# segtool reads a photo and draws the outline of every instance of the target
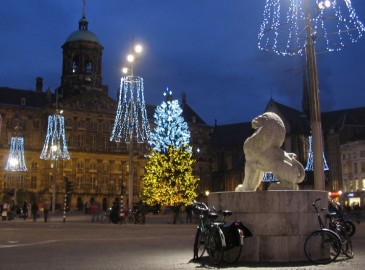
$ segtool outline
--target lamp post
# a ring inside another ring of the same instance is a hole
[[[25,161],[24,156],[24,141],[23,137],[18,134],[18,127],[16,127],[16,131],[12,137],[11,140],[9,156],[5,167],[5,171],[11,172],[15,172],[14,198],[14,203],[17,204],[17,193],[18,177],[20,177],[18,173],[19,172],[24,172],[28,171]]]
[[[136,56],[142,52],[142,45],[135,45],[133,51],[134,52],[127,56],[127,60],[130,64],[130,68],[123,68],[122,70],[125,75],[121,78],[121,82],[117,110],[114,125],[110,139],[111,142],[112,140],[119,142],[123,140],[128,144],[129,158],[128,196],[128,206],[131,210],[133,206],[134,165],[133,159],[134,153],[134,141],[141,143],[147,142],[150,132],[145,105],[143,79],[140,77],[134,75],[134,63],[138,60]]]
[[[53,174],[52,181],[52,214],[55,215],[56,191],[56,186],[57,164],[57,160],[60,159],[64,160],[65,159],[69,160],[70,158],[67,145],[65,132],[63,110],[57,110],[58,104],[58,93],[56,93],[56,113],[48,116],[48,123],[47,132],[43,148],[39,159],[50,160],[52,161]]]
[[[356,42],[362,35],[365,30],[364,25],[359,21],[353,8],[350,0],[342,0],[338,1],[330,0],[266,0],[264,15],[264,19],[260,29],[258,46],[262,50],[270,50],[280,55],[302,55],[305,51],[308,72],[309,86],[310,114],[313,148],[314,189],[319,190],[325,190],[323,148],[320,107],[319,94],[319,85],[316,52],[316,46],[320,45],[319,38],[323,39],[323,44],[322,49],[325,51],[338,51],[342,49],[346,42]],[[315,5],[311,10],[310,1],[315,2]],[[331,28],[331,32],[327,31],[326,27]],[[313,11],[317,14],[312,16]],[[280,4],[284,1],[283,5]]]

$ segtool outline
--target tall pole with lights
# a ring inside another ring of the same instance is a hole
[[[310,114],[311,127],[313,144],[314,188],[317,190],[325,190],[325,186],[323,166],[323,148],[320,107],[319,94],[319,85],[316,52],[316,47],[323,51],[338,51],[342,49],[347,42],[355,42],[362,37],[365,27],[358,18],[349,0],[266,0],[264,15],[264,19],[260,29],[258,46],[262,50],[269,50],[274,52],[279,55],[301,55],[305,53],[308,72],[309,84]],[[315,5],[310,4],[315,1]]]
[[[65,160],[63,159],[69,160],[70,156],[67,145],[65,132],[64,121],[63,110],[58,110],[58,93],[56,93],[56,113],[48,116],[48,123],[47,132],[43,148],[39,159],[52,160],[53,171],[52,184],[52,214],[55,215],[56,190],[57,161],[58,159]]]
[[[134,164],[133,160],[134,150],[134,142],[141,143],[147,142],[150,134],[150,129],[147,117],[144,98],[144,91],[143,78],[134,75],[134,64],[136,60],[136,56],[142,52],[142,45],[136,45],[133,52],[127,56],[127,60],[130,64],[130,68],[123,68],[122,72],[126,75],[121,78],[121,82],[119,94],[118,103],[114,125],[110,139],[118,142],[123,141],[129,145],[129,167],[128,190],[128,207],[131,209],[133,205],[133,197],[134,189],[133,191],[134,179]],[[121,183],[121,193],[123,188],[123,183]]]

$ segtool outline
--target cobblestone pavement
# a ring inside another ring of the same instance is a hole
[[[200,261],[192,261],[192,245],[194,238],[196,224],[181,224],[185,220],[180,220],[177,225],[171,224],[172,219],[171,215],[147,216],[147,225],[134,225],[96,224],[91,222],[91,216],[72,213],[67,216],[66,223],[62,222],[62,216],[51,217],[49,222],[45,224],[41,218],[35,223],[29,220],[25,221],[20,219],[4,222],[0,221],[0,269],[23,269],[25,264],[28,270],[51,269],[89,269],[157,269],[161,270],[174,269],[218,269],[211,265],[208,259],[204,258]],[[306,262],[293,264],[283,263],[252,263],[242,262],[232,265],[221,265],[219,269],[248,269],[261,270],[265,269],[280,270],[323,270],[364,269],[365,261],[365,223],[362,219],[362,224],[356,224],[357,231],[353,238],[353,247],[355,255],[353,259],[347,259],[343,257],[338,258],[335,262],[328,265],[313,265]]]

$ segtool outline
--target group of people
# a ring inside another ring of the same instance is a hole
[[[3,221],[12,219],[17,215],[25,220],[29,217],[31,216],[34,222],[36,221],[39,213],[39,207],[37,202],[35,200],[31,203],[24,202],[22,206],[20,207],[16,205],[11,203],[5,202],[1,205],[0,206],[0,211],[2,218]],[[50,209],[50,203],[46,198],[43,203],[43,210],[44,222],[47,222],[48,218],[48,214]]]

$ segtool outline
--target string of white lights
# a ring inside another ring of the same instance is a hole
[[[308,158],[307,163],[305,169],[305,171],[313,171],[313,158],[312,141],[312,136],[309,136],[308,139],[308,145],[309,143],[308,150]],[[323,160],[323,169],[324,171],[328,171],[329,169],[329,167],[326,161],[325,156],[323,151],[322,150]]]
[[[68,149],[66,140],[64,122],[64,118],[61,114],[48,115],[48,123],[47,132],[44,145],[40,157],[41,159],[50,160],[66,159],[70,159],[70,155]]]
[[[5,167],[5,171],[19,171],[17,172],[24,171],[28,171],[25,161],[24,156],[24,141],[23,137],[20,137],[16,136],[11,138],[11,142],[9,155],[6,166]]]
[[[357,42],[362,36],[365,30],[363,23],[358,18],[350,0],[266,0],[263,16],[263,20],[258,37],[258,47],[262,50],[272,51],[280,55],[303,55],[305,50],[306,39],[307,15],[309,17],[312,29],[312,37],[315,41],[316,49],[318,53],[326,51],[332,52],[341,50],[346,44]],[[304,5],[306,1],[316,2],[310,5],[309,15],[304,11]]]
[[[142,143],[147,141],[150,135],[150,128],[149,126],[144,98],[144,91],[143,78],[136,76],[123,76],[121,80],[118,103],[114,125],[110,139],[111,142],[112,140],[119,142],[122,140],[129,144],[135,137],[138,143]]]

